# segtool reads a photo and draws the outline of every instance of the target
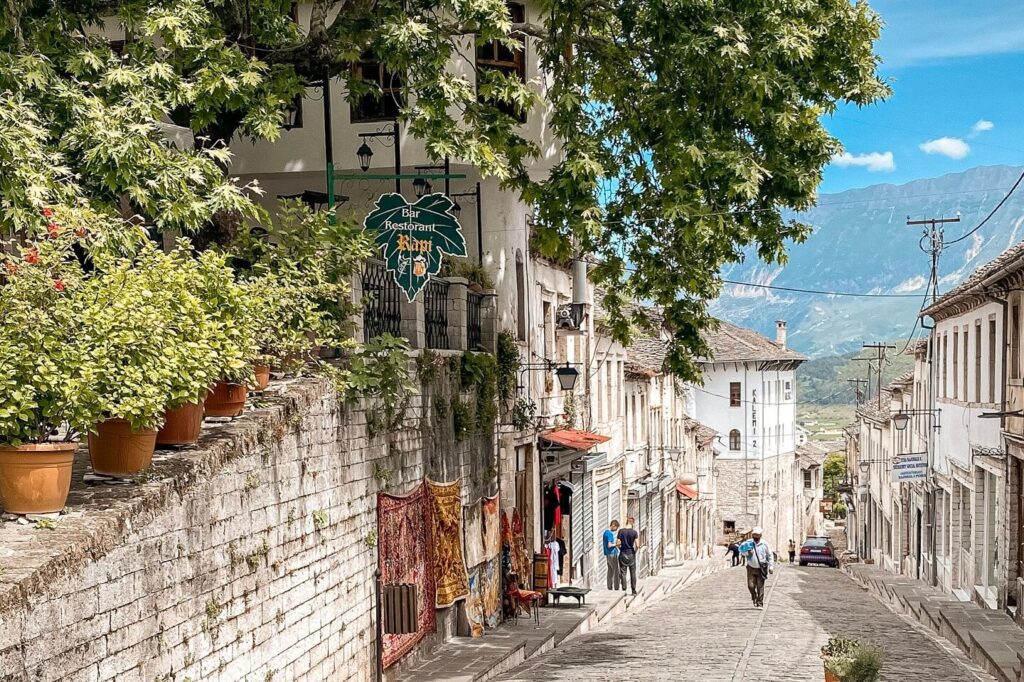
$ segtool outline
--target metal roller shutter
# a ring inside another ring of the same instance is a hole
[[[607,482],[598,487],[597,494],[597,519],[598,523],[594,528],[596,544],[602,547],[602,551],[598,552],[596,556],[596,573],[598,586],[606,580],[607,572],[606,562],[602,558],[604,553],[602,543],[603,532],[610,518],[609,513],[609,486]]]
[[[573,567],[573,579],[583,576],[586,569],[590,568],[593,556],[594,501],[593,496],[593,476],[590,472],[586,474],[574,474],[571,479],[575,487],[573,498],[573,505],[571,527],[571,541],[570,554]]]
[[[591,584],[595,566],[604,563],[596,561],[597,557],[594,551],[595,544],[593,540],[595,531],[593,473],[586,473],[583,483],[585,491],[583,509],[583,529],[581,534],[582,560],[580,564],[579,576],[587,578],[587,585]],[[588,571],[591,577],[586,576]]]
[[[663,529],[662,496],[660,492],[656,492],[649,495],[650,520],[651,552],[651,573],[656,574],[663,564]]]

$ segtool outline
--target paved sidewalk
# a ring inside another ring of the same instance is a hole
[[[954,649],[918,625],[890,611],[839,570],[821,567],[800,568],[784,564],[769,581],[765,610],[753,609],[745,585],[745,568],[723,570],[639,613],[628,616],[524,663],[501,678],[505,680],[618,680],[720,682],[806,682],[824,679],[820,649],[832,634],[880,644],[886,659],[880,680],[895,682],[914,680],[933,682],[992,682],[992,678]]]
[[[536,628],[532,619],[520,617],[517,624],[507,623],[479,638],[455,638],[439,647],[410,669],[387,679],[397,682],[474,682],[496,678],[519,665],[601,625],[612,622],[660,601],[709,574],[725,566],[725,562],[715,559],[688,561],[681,565],[662,569],[658,575],[641,581],[638,597],[626,596],[622,593],[599,589],[587,594],[587,606],[577,607],[575,599],[562,599],[560,605],[541,608],[541,626]]]
[[[1005,682],[1017,682],[1024,667],[1024,631],[1002,612],[984,608],[973,602],[964,602],[922,581],[906,576],[890,574],[872,565],[860,564],[848,564],[844,569],[851,577],[893,610],[918,622],[953,645],[998,680]]]

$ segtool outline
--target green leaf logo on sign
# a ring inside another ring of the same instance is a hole
[[[406,294],[408,301],[412,302],[430,279],[440,272],[443,254],[461,257],[467,256],[466,245],[460,224],[451,212],[454,203],[444,193],[427,194],[410,206],[401,194],[389,193],[383,195],[377,200],[375,209],[366,216],[363,225],[365,230],[373,231],[375,244],[380,247],[387,268],[392,274],[396,283]]]

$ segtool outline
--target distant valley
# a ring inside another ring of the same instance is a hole
[[[920,250],[921,229],[905,226],[906,217],[923,218],[960,215],[961,223],[947,227],[946,240],[953,240],[978,223],[998,202],[1021,174],[1021,167],[989,166],[900,185],[883,184],[821,196],[817,207],[798,217],[814,228],[805,243],[791,245],[787,266],[768,266],[753,257],[722,271],[725,279],[793,288],[848,292],[915,294],[907,298],[860,298],[817,295],[729,284],[713,307],[715,315],[774,337],[774,321],[781,318],[789,323],[788,345],[812,357],[834,356],[858,350],[865,341],[901,339],[907,341],[924,297],[929,263],[927,255]],[[1001,254],[1007,247],[1024,239],[1024,190],[1014,195],[976,235],[948,247],[940,259],[940,293],[948,291],[979,266]]]

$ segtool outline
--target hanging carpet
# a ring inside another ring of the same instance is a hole
[[[465,564],[470,569],[484,562],[488,557],[484,550],[483,517],[480,500],[464,508],[464,517]]]
[[[500,518],[499,499],[497,495],[491,498],[483,498],[482,505],[483,542],[485,558],[489,560],[499,556],[501,548],[501,537]]]
[[[433,553],[436,594],[436,607],[441,608],[447,607],[468,595],[468,576],[462,548],[462,521],[461,480],[451,483],[437,483],[427,480],[432,513],[432,529],[431,538]]]
[[[385,634],[382,639],[384,668],[398,661],[416,645],[426,633],[436,631],[434,568],[431,539],[431,513],[430,500],[426,486],[422,484],[406,496],[396,496],[384,493],[377,493],[378,551],[382,584],[414,583],[417,589],[418,630],[414,633],[401,635]]]

